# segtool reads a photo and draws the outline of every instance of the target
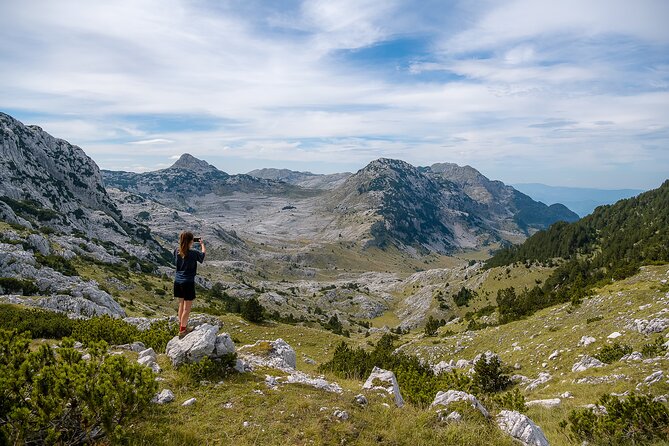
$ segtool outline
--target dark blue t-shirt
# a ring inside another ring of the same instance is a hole
[[[174,249],[176,272],[175,279],[175,283],[190,283],[194,282],[197,271],[197,262],[203,263],[205,254],[196,250],[189,250],[185,258],[182,258],[178,253],[178,249]]]

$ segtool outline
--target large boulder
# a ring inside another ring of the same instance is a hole
[[[536,425],[533,421],[526,416],[516,411],[502,410],[498,415],[496,419],[497,423],[501,430],[518,440],[525,446],[549,446],[549,443],[540,427]]]
[[[469,403],[473,408],[479,410],[484,417],[489,418],[489,414],[485,407],[480,403],[478,399],[474,396],[465,392],[456,390],[449,390],[445,392],[439,391],[430,407],[441,405],[447,407],[452,403],[462,401]]]
[[[383,390],[394,396],[395,403],[397,407],[401,407],[404,405],[404,401],[401,395],[398,383],[395,374],[391,371],[385,370],[375,366],[367,380],[363,385],[363,389],[374,389]],[[376,385],[376,381],[389,384],[387,387]]]
[[[214,325],[206,324],[202,324],[182,339],[176,336],[169,341],[166,348],[166,353],[171,360],[174,366],[178,366],[184,363],[198,363],[205,357],[209,357],[213,359],[217,359],[227,354],[235,352],[235,347],[233,342],[227,333],[217,335],[219,327]]]

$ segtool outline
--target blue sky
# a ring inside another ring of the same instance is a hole
[[[164,168],[182,153],[189,152],[232,174],[262,167],[282,167],[324,173],[356,170],[378,157],[400,158],[418,166],[447,161],[470,165],[491,178],[509,183],[538,182],[554,185],[611,188],[654,188],[669,176],[669,18],[669,1],[572,0],[458,1],[211,1],[135,0],[92,2],[83,0],[25,1],[0,3],[0,110],[82,147],[102,168],[141,171]]]

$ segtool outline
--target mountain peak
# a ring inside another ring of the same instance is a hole
[[[217,171],[218,169],[205,161],[197,158],[185,152],[169,169],[182,169],[202,173],[206,172]]]

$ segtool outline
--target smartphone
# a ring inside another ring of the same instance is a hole
[[[194,237],[193,241],[195,242],[199,242],[201,241],[201,237]]]

